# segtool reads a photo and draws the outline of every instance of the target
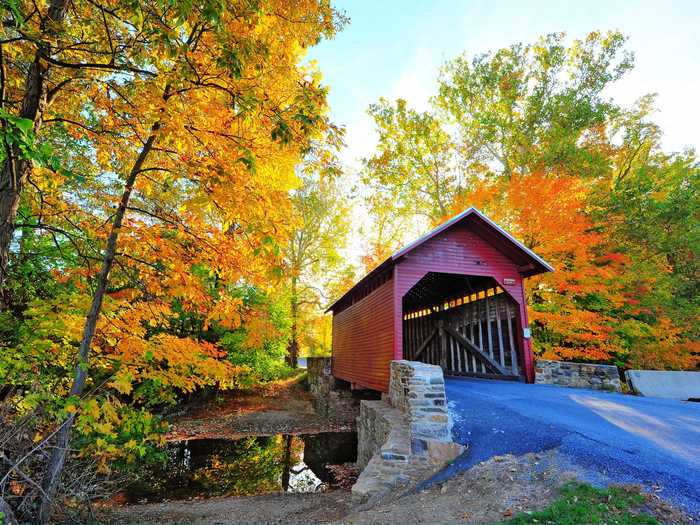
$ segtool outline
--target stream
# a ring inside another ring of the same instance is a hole
[[[294,436],[281,434],[270,436],[251,436],[234,440],[220,439],[195,439],[172,442],[168,444],[162,461],[144,469],[138,479],[125,488],[124,495],[129,503],[149,502],[222,496],[243,496],[282,491],[295,492],[315,492],[324,490],[334,482],[333,473],[325,466],[342,464],[356,461],[357,447],[357,436],[355,432],[336,432]]]

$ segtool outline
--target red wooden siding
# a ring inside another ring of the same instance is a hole
[[[359,386],[387,392],[389,379],[389,363],[393,359],[394,343],[393,323],[394,319],[393,298],[394,279],[389,279],[365,297],[334,315],[332,340],[333,352],[332,372],[334,376]]]
[[[471,230],[468,224],[460,223],[442,232],[409,252],[398,261],[394,269],[394,277],[396,282],[394,298],[394,355],[396,359],[401,359],[403,346],[402,327],[402,297],[428,272],[436,272],[493,277],[505,291],[509,293],[519,305],[521,321],[518,332],[522,334],[523,323],[527,323],[523,283],[516,263]],[[528,351],[521,357],[528,379],[533,381],[532,359]],[[504,284],[504,278],[514,279],[514,284],[508,285]],[[529,351],[529,341],[522,340],[520,344],[521,350],[526,344]]]

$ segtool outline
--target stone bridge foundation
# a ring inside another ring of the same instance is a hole
[[[450,424],[442,370],[439,366],[416,362],[402,360],[392,361],[389,393],[380,400],[362,401],[357,422],[358,434],[358,466],[364,470],[351,490],[356,499],[375,498],[403,484],[420,480],[435,472],[464,452],[464,447],[452,441]]]

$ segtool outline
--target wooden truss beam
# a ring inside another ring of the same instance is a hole
[[[487,354],[486,354],[471,342],[449,325],[444,325],[443,329],[459,343],[470,351],[480,360],[487,366],[499,374],[504,375],[506,374],[506,370]]]
[[[412,358],[412,360],[417,360],[421,354],[428,346],[439,330],[436,326],[429,334],[425,340],[421,344],[418,349],[416,353]]]

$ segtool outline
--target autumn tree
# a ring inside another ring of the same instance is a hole
[[[533,328],[534,352],[547,358],[573,360],[613,361],[624,353],[619,341],[614,336],[614,311],[624,305],[624,284],[619,280],[629,259],[618,253],[606,253],[601,249],[606,237],[595,228],[592,219],[586,215],[586,202],[590,189],[590,181],[563,175],[556,178],[540,173],[526,175],[514,174],[509,178],[487,179],[475,184],[473,189],[455,202],[455,211],[463,209],[468,203],[479,208],[555,267],[555,272],[529,279],[527,283],[529,315]]]
[[[400,228],[406,234],[436,224],[447,217],[453,200],[467,189],[475,177],[494,176],[510,177],[514,173],[526,174],[536,172],[594,177],[607,173],[611,149],[605,126],[619,113],[619,107],[603,96],[604,88],[624,75],[632,66],[632,55],[623,48],[625,37],[618,32],[604,33],[595,32],[567,47],[564,34],[551,34],[530,45],[519,44],[471,58],[465,55],[447,62],[441,71],[437,95],[431,99],[431,109],[422,113],[412,109],[401,98],[393,104],[383,99],[369,108],[379,135],[376,152],[363,162],[363,179],[368,189],[367,208],[378,220],[382,213],[407,220],[411,228]]]
[[[376,207],[393,203],[392,209],[396,215],[409,215],[422,216],[431,223],[445,216],[453,199],[462,187],[461,171],[456,167],[452,137],[443,129],[440,121],[429,112],[418,112],[409,108],[404,100],[398,99],[394,105],[383,99],[370,106],[368,113],[373,117],[379,136],[377,150],[373,156],[363,161],[363,180],[370,190],[369,206],[371,212],[381,213]],[[389,198],[377,198],[378,193]]]
[[[120,4],[116,2],[68,2],[64,0],[54,0],[44,3],[13,1],[3,6],[1,11],[3,36],[0,45],[0,117],[5,135],[0,176],[0,296],[0,309],[8,306],[7,274],[16,216],[24,189],[29,182],[33,164],[42,159],[34,149],[42,140],[47,122],[65,121],[86,125],[81,117],[85,90],[101,82],[122,78],[155,78],[159,73],[157,64],[149,54],[155,41],[172,42],[168,33],[175,28],[164,23],[167,7],[166,3],[155,2],[148,4]],[[17,127],[24,134],[31,134],[32,139],[24,140],[9,133]],[[205,10],[214,12],[211,6],[201,6]]]
[[[103,434],[94,451],[109,454],[133,451],[137,458],[142,445],[133,439],[121,447],[112,429],[119,421],[124,395],[147,405],[149,396],[171,399],[176,389],[189,391],[204,383],[230,387],[236,368],[221,360],[222,350],[204,338],[172,334],[172,319],[190,315],[205,327],[237,327],[245,314],[241,300],[231,289],[243,281],[265,287],[272,267],[282,263],[279,248],[292,230],[290,192],[296,185],[295,166],[312,142],[334,133],[325,116],[325,92],[314,73],[298,65],[305,48],[336,31],[339,19],[327,3],[301,0],[297,2],[269,2],[262,6],[246,2],[118,4],[75,3],[63,8],[63,18],[35,10],[28,3],[12,11],[13,27],[22,50],[6,79],[22,95],[35,88],[17,80],[25,61],[52,67],[40,76],[61,88],[33,119],[37,140],[47,137],[50,126],[66,131],[62,136],[88,144],[83,153],[91,162],[73,162],[86,171],[55,172],[26,162],[15,181],[31,181],[31,191],[14,184],[3,228],[15,225],[16,199],[27,200],[24,226],[68,242],[79,264],[59,266],[65,286],[52,305],[63,317],[40,315],[52,304],[37,304],[33,319],[44,327],[31,333],[46,337],[40,346],[45,366],[50,355],[61,355],[66,367],[75,366],[73,380],[57,377],[52,410],[61,423],[44,434],[52,447],[41,489],[38,520],[48,521],[74,426],[80,435]],[[93,395],[106,386],[109,392],[98,405]],[[21,344],[13,350],[18,358],[33,347]],[[81,327],[80,311],[88,313]],[[47,101],[47,90],[38,99]]]
[[[508,177],[515,173],[524,174],[536,172],[591,177],[600,176],[607,171],[609,156],[605,131],[610,119],[618,110],[617,105],[604,97],[604,89],[632,69],[634,56],[624,48],[626,38],[619,32],[593,32],[567,46],[564,33],[550,34],[529,45],[519,44],[470,58],[466,55],[447,62],[441,72],[437,96],[432,102],[448,122],[456,126],[460,158],[470,174],[496,175]]]
[[[424,225],[425,219],[418,221],[411,215],[398,213],[396,209],[396,203],[389,190],[370,189],[365,199],[370,224],[362,228],[362,233],[365,246],[361,261],[367,273],[387,259],[392,253],[402,246],[406,239],[408,232],[414,232]]]
[[[698,262],[700,254],[700,165],[694,151],[667,153],[661,149],[661,131],[650,118],[654,110],[653,97],[647,95],[630,109],[622,111],[614,129],[621,135],[615,151],[614,168],[592,194],[592,214],[610,236],[609,245],[629,258],[629,269],[625,275],[627,306],[624,312],[625,320],[617,329],[628,342],[631,361],[642,367],[690,368],[700,363],[700,332],[697,327],[697,319],[700,314],[700,266]]]

